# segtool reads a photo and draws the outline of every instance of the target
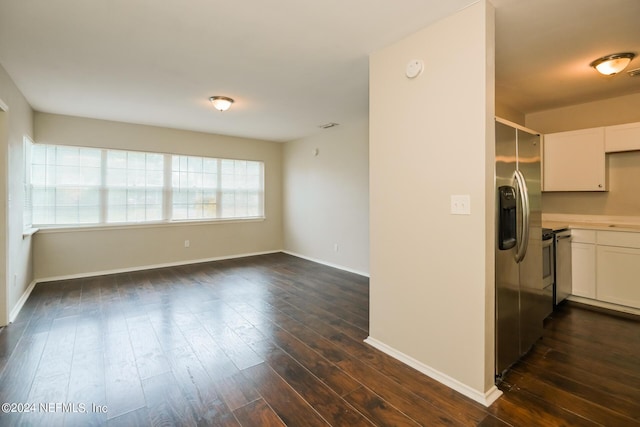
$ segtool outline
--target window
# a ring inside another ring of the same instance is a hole
[[[30,144],[30,168],[26,167],[25,190],[32,198],[25,197],[25,201],[31,200],[32,208],[29,212],[34,226],[87,225],[238,218],[259,218],[264,216],[264,197],[263,162],[104,149],[36,144]]]
[[[262,170],[260,162],[255,162],[232,160],[221,160],[221,196],[222,206],[221,217],[228,218],[239,216],[257,216],[261,210],[262,202]]]
[[[179,220],[188,219],[219,218],[218,207],[218,181],[219,159],[184,156],[172,156],[172,205],[173,219]]]
[[[33,212],[33,224],[40,225],[69,224],[88,224],[100,222],[101,166],[101,149],[44,145],[34,144],[32,151],[32,164],[31,177]]]
[[[182,156],[173,156],[172,163],[172,171],[173,219],[182,219],[256,217],[262,215],[263,198],[263,162],[252,161],[206,158]]]
[[[112,223],[121,222],[133,222],[158,221],[163,219],[164,155],[152,153],[131,152],[108,150],[106,154],[106,187],[108,191],[106,222]]]

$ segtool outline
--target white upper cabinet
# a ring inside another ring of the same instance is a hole
[[[544,172],[543,191],[606,191],[605,131],[603,127],[548,134],[544,135]]]
[[[640,150],[640,122],[613,126],[609,126],[605,128],[605,151],[608,153],[626,151]]]

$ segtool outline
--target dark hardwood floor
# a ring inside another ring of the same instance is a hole
[[[506,393],[488,409],[362,343],[368,334],[368,279],[283,254],[272,255],[37,285],[16,321],[0,331],[0,401],[5,409],[23,412],[0,413],[0,425],[51,426],[148,426],[316,426],[399,426],[480,425],[485,426],[640,425],[640,321],[585,309],[575,305],[565,305],[547,324],[544,336],[531,353],[508,373],[501,387]]]

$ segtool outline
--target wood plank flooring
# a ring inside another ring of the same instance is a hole
[[[575,305],[566,305],[546,324],[545,335],[527,357],[510,371],[501,386],[505,394],[488,409],[406,366],[363,343],[368,334],[368,279],[280,253],[262,256],[37,285],[16,321],[0,331],[0,403],[15,404],[8,408],[22,412],[0,413],[0,426],[342,426],[438,426],[442,425],[483,426],[640,425],[640,320],[585,309]]]

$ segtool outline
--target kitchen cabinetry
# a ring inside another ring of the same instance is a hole
[[[578,296],[595,299],[596,295],[596,234],[595,230],[571,229],[572,236],[571,251],[572,275],[572,294]]]
[[[605,128],[605,153],[640,150],[640,122],[613,126],[609,126]]]
[[[597,238],[598,243],[596,257],[597,261],[596,270],[597,293],[596,298],[603,301],[640,308],[640,263],[640,233],[624,233],[599,231]]]
[[[548,134],[544,136],[544,158],[543,187],[544,191],[606,191],[605,131],[603,127]]]

